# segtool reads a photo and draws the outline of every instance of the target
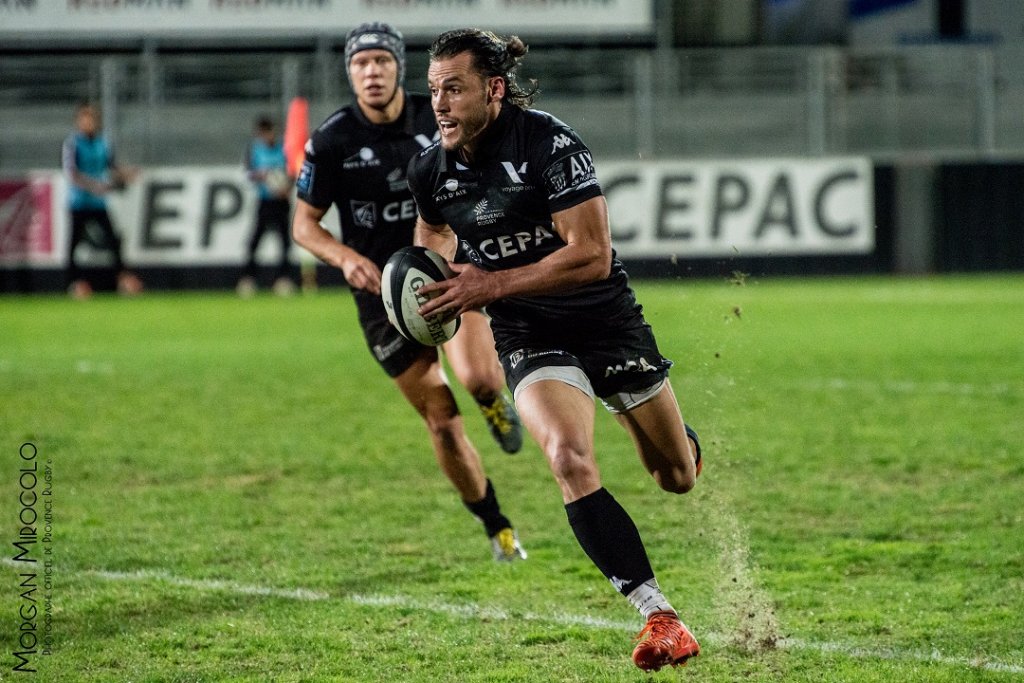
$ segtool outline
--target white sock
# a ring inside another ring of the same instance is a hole
[[[660,611],[676,612],[662,593],[656,579],[652,579],[642,584],[629,593],[626,597],[631,603],[643,616],[646,621],[652,613]]]

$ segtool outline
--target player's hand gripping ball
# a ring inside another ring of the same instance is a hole
[[[420,294],[419,289],[426,284],[444,280],[454,275],[444,258],[435,252],[419,246],[408,246],[398,250],[389,258],[382,272],[381,292],[388,319],[404,337],[428,346],[437,346],[450,340],[458,330],[461,320],[460,316],[446,321],[440,313],[424,318],[416,310],[433,296]]]

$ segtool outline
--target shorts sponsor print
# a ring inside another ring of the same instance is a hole
[[[590,382],[596,395],[603,398],[624,392],[635,392],[659,383],[666,378],[673,362],[661,355],[650,326],[644,323],[631,328],[618,330],[608,334],[584,339],[532,339],[529,333],[502,337],[499,342],[499,353],[509,388],[514,394],[517,384],[528,375],[540,368],[558,366],[574,366],[583,370]]]
[[[425,346],[403,337],[389,321],[380,297],[359,292],[355,297],[360,323],[368,348],[378,363],[390,378],[394,378],[400,375],[411,366],[416,359],[427,353],[436,359],[438,355],[437,349]]]

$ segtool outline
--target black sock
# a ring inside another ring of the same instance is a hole
[[[484,498],[476,502],[463,502],[467,509],[483,523],[488,537],[492,537],[504,528],[512,527],[510,520],[501,513],[492,482],[488,479]]]
[[[595,565],[612,583],[619,592],[626,595],[645,582],[655,577],[638,531],[629,515],[606,489],[602,488],[593,493],[570,503],[565,506],[568,519],[579,543]]]
[[[497,393],[486,396],[474,396],[474,399],[481,408],[490,408],[493,406],[500,395],[500,393]]]

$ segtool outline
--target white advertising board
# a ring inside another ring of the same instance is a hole
[[[872,166],[867,158],[819,158],[684,162],[666,161],[630,164],[608,163],[598,165],[598,175],[609,203],[614,246],[621,257],[659,257],[668,254],[679,258],[849,254],[870,253],[874,248],[874,207]]]
[[[863,254],[874,251],[873,166],[864,158],[714,160],[708,161],[606,162],[598,166],[600,180],[609,204],[614,247],[623,258],[688,258]],[[242,265],[253,222],[257,199],[240,166],[217,167],[175,167],[147,169],[136,184],[109,199],[110,213],[123,238],[125,261],[134,266]],[[30,178],[0,184],[0,265],[62,267],[66,264],[67,224],[64,178],[57,170],[33,173]],[[258,255],[271,259],[279,248],[274,239],[266,238]],[[333,211],[328,213],[328,229],[337,230]]]
[[[366,21],[388,21],[409,36],[432,37],[445,30],[473,25],[501,32],[515,32],[524,36],[653,35],[653,0],[0,0],[0,37],[36,36],[50,41],[56,35],[83,38],[102,36],[179,36],[190,37],[256,35],[262,36],[329,35],[343,36],[350,28]]]

